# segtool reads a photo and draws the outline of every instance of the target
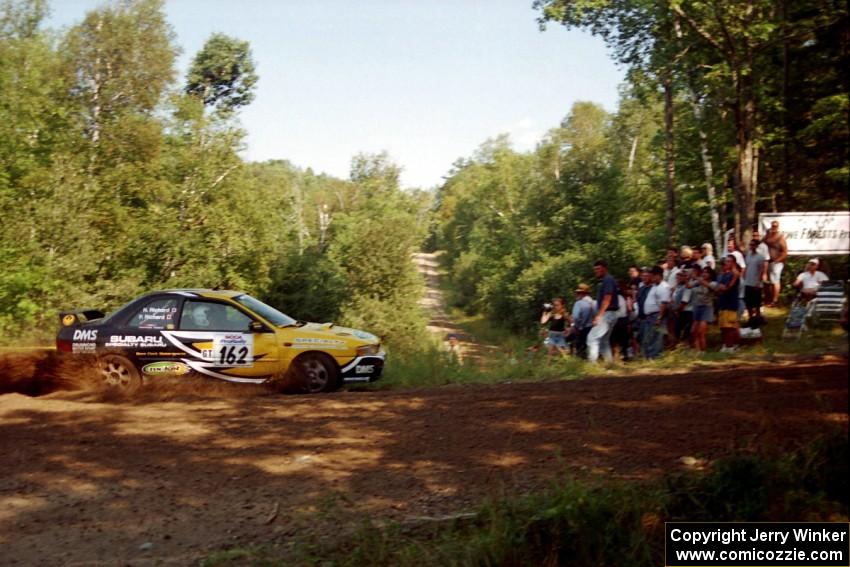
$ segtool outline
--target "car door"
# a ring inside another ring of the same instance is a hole
[[[154,365],[158,363],[178,361],[183,353],[179,350],[171,347],[162,332],[176,327],[181,298],[173,296],[156,296],[143,301],[128,317],[101,332],[98,339],[105,351],[123,355],[135,361],[139,368],[146,374],[162,373],[167,364]],[[177,369],[172,368],[172,374],[182,374],[189,370],[184,366]]]
[[[184,362],[197,372],[224,380],[235,382],[262,382],[274,376],[278,368],[279,351],[274,332],[260,321],[230,303],[202,298],[184,299],[177,330],[163,332],[170,343],[185,352]]]

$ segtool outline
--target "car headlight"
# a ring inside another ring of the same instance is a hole
[[[367,345],[359,347],[356,350],[357,356],[365,356],[374,355],[378,353],[380,349],[380,345],[375,344],[371,345]]]

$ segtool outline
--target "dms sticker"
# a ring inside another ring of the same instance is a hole
[[[189,368],[186,364],[175,362],[167,362],[163,361],[145,365],[142,369],[143,373],[151,375],[170,375],[177,376],[186,374],[189,372]]]
[[[92,330],[78,329],[74,331],[73,340],[92,341],[96,341],[98,334],[98,330]]]

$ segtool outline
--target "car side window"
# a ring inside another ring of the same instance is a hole
[[[134,314],[127,323],[127,327],[141,329],[154,329],[159,330],[168,328],[173,329],[176,321],[178,298],[159,298],[151,301],[147,303]]]
[[[250,330],[252,319],[233,306],[220,303],[203,301],[187,300],[184,305],[180,321],[180,330],[200,330],[246,332]]]

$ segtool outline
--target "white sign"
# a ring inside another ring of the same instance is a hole
[[[764,238],[774,220],[779,222],[779,231],[785,235],[788,246],[788,255],[821,255],[850,254],[850,212],[844,211],[835,212],[773,213],[764,213],[759,215],[759,224],[761,228],[761,237]]]

